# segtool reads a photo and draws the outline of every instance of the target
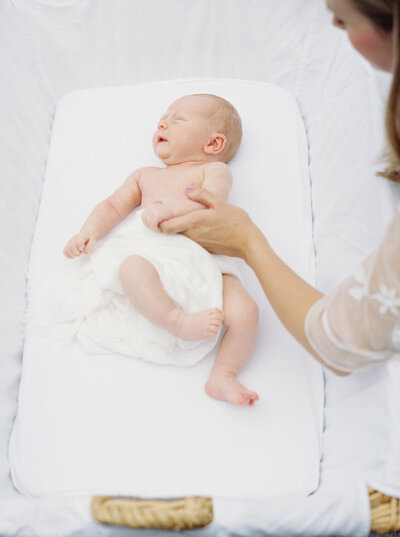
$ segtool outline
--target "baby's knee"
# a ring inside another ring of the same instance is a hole
[[[259,308],[256,302],[249,296],[243,298],[240,302],[236,304],[236,307],[231,307],[224,311],[224,323],[227,326],[257,326],[259,321]]]
[[[243,317],[247,319],[253,324],[258,324],[259,318],[259,308],[256,302],[249,296],[248,298],[243,305]]]

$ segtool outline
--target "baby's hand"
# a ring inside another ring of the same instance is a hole
[[[73,258],[82,254],[82,253],[86,254],[90,253],[93,249],[96,242],[96,238],[93,233],[94,232],[87,231],[81,232],[74,236],[70,240],[67,244],[64,249],[64,255],[68,258]]]
[[[145,225],[149,228],[154,231],[160,232],[159,224],[165,219],[165,209],[161,201],[156,201],[144,209],[142,215],[142,219]]]

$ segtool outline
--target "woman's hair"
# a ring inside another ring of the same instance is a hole
[[[393,35],[393,79],[388,99],[386,110],[386,133],[389,146],[384,156],[384,160],[387,165],[387,169],[377,174],[400,183],[400,56],[399,52],[400,42],[400,9],[399,0],[351,0],[356,10],[369,18],[376,28]]]

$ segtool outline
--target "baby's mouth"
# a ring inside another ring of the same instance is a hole
[[[164,137],[159,135],[157,138],[157,143],[161,143],[169,141]]]

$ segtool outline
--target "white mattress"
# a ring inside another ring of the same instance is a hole
[[[306,495],[318,488],[323,406],[323,372],[283,328],[268,305],[254,275],[242,265],[245,285],[260,306],[261,318],[256,350],[239,378],[261,395],[255,407],[238,407],[210,399],[203,390],[215,353],[190,368],[159,366],[119,355],[87,355],[77,342],[71,351],[59,351],[44,338],[36,337],[28,323],[17,417],[10,444],[11,471],[15,486],[25,494],[37,496],[95,493],[166,497],[193,494],[236,497],[265,498],[289,494]],[[234,180],[231,202],[243,207],[268,235],[277,252],[301,275],[313,284],[314,270],[307,144],[303,123],[294,97],[285,90],[270,84],[231,80],[209,81],[192,80],[80,91],[69,94],[58,104],[40,211],[32,249],[29,276],[29,295],[40,281],[49,277],[66,261],[61,252],[66,241],[80,226],[93,206],[117,187],[134,168],[160,164],[152,152],[151,137],[157,121],[170,102],[184,94],[203,92],[216,93],[228,99],[237,107],[245,127],[242,146],[231,164]]]

